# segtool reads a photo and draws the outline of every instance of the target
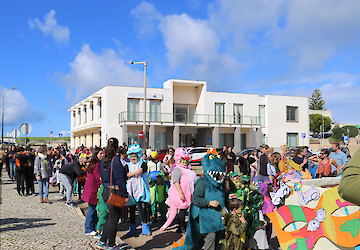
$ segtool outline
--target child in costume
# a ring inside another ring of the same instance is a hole
[[[172,177],[172,183],[169,189],[169,197],[168,199],[170,208],[168,217],[166,223],[159,229],[162,231],[166,230],[170,225],[176,216],[178,210],[179,208],[179,225],[178,232],[185,232],[185,217],[186,211],[190,205],[192,200],[192,195],[194,190],[194,186],[197,179],[196,173],[188,168],[188,163],[190,159],[190,156],[187,150],[183,148],[177,148],[175,151],[175,157],[174,155],[175,163],[173,166]]]
[[[135,212],[137,206],[142,226],[142,235],[152,235],[149,226],[149,213],[148,208],[151,201],[149,187],[148,182],[147,165],[142,159],[142,150],[139,144],[134,144],[129,146],[127,153],[130,157],[130,161],[125,167],[125,172],[128,178],[127,183],[127,192],[128,192],[130,201],[125,205],[130,207],[130,226],[129,231],[127,235],[132,236],[136,235]]]
[[[240,200],[235,198],[230,200],[228,206],[231,211],[231,214],[226,214],[225,217],[226,233],[224,250],[236,250],[245,249],[245,241],[246,237],[245,233],[246,225],[246,221],[243,212],[243,204]]]
[[[151,197],[151,212],[152,222],[156,222],[157,220],[157,212],[159,211],[161,217],[160,218],[161,222],[164,222],[166,219],[167,206],[165,203],[165,201],[168,196],[168,187],[164,182],[164,176],[162,173],[158,173],[155,182],[150,176],[149,179],[149,186]]]
[[[224,180],[226,175],[225,164],[216,155],[208,154],[203,157],[201,162],[204,170],[204,175],[196,182],[189,214],[189,219],[186,232],[186,237],[183,245],[176,248],[177,249],[196,250],[201,249],[203,245],[205,250],[212,249],[218,249],[221,233],[225,229],[222,219],[221,210],[225,205],[225,189]]]
[[[158,159],[158,152],[156,151],[152,151],[151,154],[149,161],[147,162],[148,168],[148,174],[155,182],[157,174],[161,173],[165,174],[167,172],[163,165]]]

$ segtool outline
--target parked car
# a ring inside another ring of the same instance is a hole
[[[168,151],[168,149],[161,149],[157,151],[158,153],[158,160],[162,162],[164,158]]]
[[[253,148],[247,148],[241,151],[241,152],[236,154],[235,157],[236,155],[236,162],[239,160],[240,156],[244,155],[246,153],[251,154],[254,150],[258,150],[259,152],[259,149]]]
[[[189,152],[191,157],[191,163],[196,163],[196,162],[200,163],[204,155],[205,156],[207,153],[208,149],[212,150],[212,148],[202,147],[192,147]]]

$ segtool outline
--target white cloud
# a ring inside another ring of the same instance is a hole
[[[89,45],[85,44],[75,58],[73,62],[70,63],[71,72],[60,79],[60,84],[66,86],[68,92],[67,96],[71,103],[81,100],[83,97],[92,93],[107,85],[143,86],[143,69],[132,65],[127,64],[125,60],[118,55],[113,49],[105,49],[100,53],[93,52]]]
[[[153,4],[143,1],[138,6],[131,10],[131,14],[137,19],[137,22],[135,23],[139,37],[152,37],[154,34],[156,30],[156,24],[161,18],[162,20],[162,15],[157,11]]]
[[[37,18],[33,19],[29,19],[28,24],[30,28],[34,29],[36,28],[40,30],[46,36],[51,36],[57,44],[67,44],[69,41],[70,32],[68,27],[57,24],[57,21],[55,17],[56,11],[54,10],[49,10],[51,11],[47,14],[46,14],[44,18],[44,22],[42,22],[38,19]]]
[[[34,110],[29,104],[26,98],[22,94],[19,90],[10,90],[6,92],[4,102],[4,125],[18,125],[24,122],[36,122],[40,121],[44,118],[44,114],[42,112]],[[0,86],[0,93],[3,94],[5,89],[4,87]],[[1,103],[1,110],[2,108],[2,101]]]

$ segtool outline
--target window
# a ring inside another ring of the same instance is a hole
[[[242,123],[243,109],[243,105],[241,104],[234,104],[233,110],[234,118],[234,123],[236,124],[240,124]]]
[[[296,147],[297,145],[297,133],[287,133],[287,146],[290,147]]]
[[[215,123],[224,123],[225,121],[225,117],[224,108],[225,104],[223,103],[215,103]]]
[[[139,121],[140,119],[140,114],[139,110],[140,106],[140,100],[138,99],[128,99],[127,108],[127,117],[128,121]]]
[[[78,116],[79,118],[78,123],[80,126],[81,122],[81,110],[79,107],[78,112]]]
[[[265,106],[263,105],[259,105],[259,115],[260,125],[261,127],[265,127]]]
[[[160,121],[160,107],[161,101],[159,100],[150,100],[150,121]]]
[[[286,111],[287,122],[297,122],[297,109],[299,108],[295,107],[287,106]]]
[[[90,102],[90,116],[91,122],[94,118],[94,111],[93,102]]]
[[[102,101],[100,97],[98,100],[98,106],[99,114],[98,118],[101,118],[102,116]]]
[[[72,112],[73,120],[73,126],[77,125],[76,124],[76,112],[74,111]]]
[[[174,121],[177,122],[195,122],[195,117],[196,107],[195,105],[179,104],[174,104],[173,109],[174,117]]]
[[[87,108],[85,104],[84,109],[84,123],[88,122],[87,121]]]

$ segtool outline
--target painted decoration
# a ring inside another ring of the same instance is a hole
[[[320,192],[316,189],[314,185],[312,184],[309,190],[303,193],[300,189],[298,192],[298,199],[299,203],[301,206],[305,206],[311,201],[318,200],[320,197]]]
[[[270,192],[271,202],[272,200],[273,205],[278,206],[276,205],[280,205],[283,200],[289,195],[291,191],[290,187],[286,184],[282,182],[280,182],[280,188],[275,192]]]
[[[360,207],[346,201],[339,196],[338,191],[338,185],[324,192],[320,198],[317,206],[313,209],[306,207],[291,205],[283,206],[279,208],[274,212],[267,214],[273,224],[277,236],[282,249],[312,249],[320,237],[325,237],[335,244],[341,247],[355,247],[359,245],[360,239]],[[301,224],[303,227],[290,227],[294,224]],[[288,230],[291,228],[295,230]]]

